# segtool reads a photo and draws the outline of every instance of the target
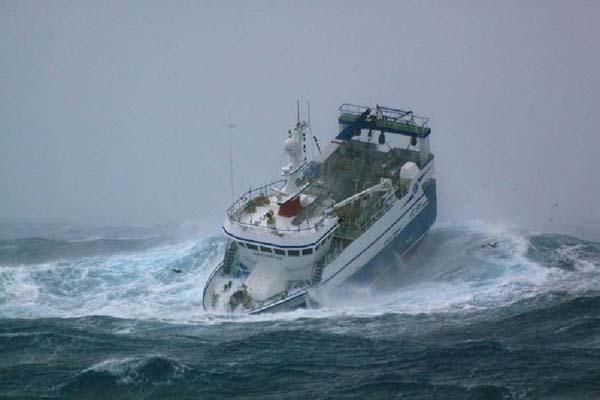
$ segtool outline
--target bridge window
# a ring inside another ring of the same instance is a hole
[[[288,256],[298,256],[300,255],[300,251],[298,250],[288,250]]]
[[[303,249],[302,251],[302,255],[309,255],[313,253],[313,249],[311,248],[306,248],[308,249]]]
[[[285,251],[280,249],[275,248],[274,251],[275,254],[280,255],[285,255]]]
[[[245,245],[247,246],[247,248],[251,250],[258,250],[258,247],[255,245],[249,243]]]
[[[260,251],[268,253],[272,253],[272,249],[268,247],[265,247],[261,246],[260,249]]]
[[[242,247],[245,247],[245,244],[242,242],[238,242],[238,245]]]

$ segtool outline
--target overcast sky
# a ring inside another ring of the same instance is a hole
[[[409,109],[432,118],[432,150],[436,153],[440,221],[484,220],[493,223],[556,231],[600,232],[600,174],[598,166],[600,112],[600,1],[492,1],[288,2],[10,1],[0,0],[0,221],[51,221],[81,224],[155,224],[205,221],[217,227],[230,200],[226,126],[230,116],[234,124],[234,147],[236,191],[272,180],[283,161],[282,145],[288,127],[295,121],[295,100],[310,101],[313,132],[324,142],[337,133],[337,108],[341,103],[378,104]]]

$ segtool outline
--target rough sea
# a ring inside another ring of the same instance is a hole
[[[179,239],[166,235],[127,229],[102,230],[93,234],[77,229],[37,230],[30,227],[0,231],[0,398],[7,399],[354,399],[600,399],[600,244],[558,234],[523,233],[499,229],[480,223],[436,226],[408,257],[399,257],[397,265],[370,282],[353,282],[327,298],[321,308],[255,316],[205,314],[201,307],[203,283],[224,252],[225,239],[220,236]]]

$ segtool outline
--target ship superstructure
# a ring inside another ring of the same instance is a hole
[[[283,147],[290,161],[281,169],[281,179],[245,193],[229,207],[223,228],[228,240],[224,258],[211,275],[204,289],[203,305],[206,310],[219,312],[234,311],[253,313],[289,309],[305,306],[310,297],[315,298],[330,287],[341,284],[359,271],[373,265],[393,265],[397,258],[421,239],[436,219],[436,191],[433,176],[433,157],[429,149],[430,129],[427,125],[428,120],[410,112],[381,106],[368,107],[345,104],[339,108],[340,131],[316,160],[308,161],[306,155],[307,123],[299,120],[289,132]],[[406,143],[401,146],[386,138],[386,134],[407,138]]]

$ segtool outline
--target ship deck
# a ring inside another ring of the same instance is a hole
[[[326,209],[321,205],[317,205],[316,207],[303,209],[298,216],[292,217],[287,217],[279,215],[279,207],[276,196],[274,195],[268,197],[269,203],[255,206],[253,212],[241,208],[237,213],[236,221],[241,224],[249,226],[278,231],[301,231],[313,229],[315,226],[323,224],[327,218]],[[265,217],[270,211],[273,215],[272,222],[274,223],[269,223],[269,218]]]

